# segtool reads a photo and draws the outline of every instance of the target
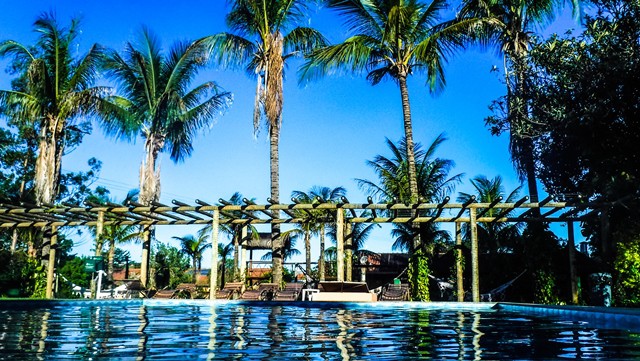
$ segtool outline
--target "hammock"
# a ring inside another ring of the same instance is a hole
[[[504,292],[527,271],[526,269],[523,271],[513,279],[491,290],[487,293],[481,294],[481,302],[491,302],[498,299],[499,296],[503,296]]]

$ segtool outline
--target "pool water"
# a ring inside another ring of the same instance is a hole
[[[39,303],[0,303],[0,359],[23,360],[99,359],[146,360],[184,360],[197,359],[220,360],[440,360],[617,359],[640,359],[640,331],[598,328],[586,322],[569,321],[556,317],[522,314],[490,308],[491,304],[468,306],[457,304],[447,307],[410,303],[342,304],[209,302],[181,301],[129,301],[95,302],[90,301]]]

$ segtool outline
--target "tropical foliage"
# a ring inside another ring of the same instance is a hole
[[[193,275],[193,283],[196,283],[197,277],[200,273],[201,269],[202,259],[204,251],[212,247],[212,244],[207,242],[209,237],[208,235],[203,235],[201,234],[197,236],[192,235],[188,235],[181,237],[172,237],[180,242],[182,251],[191,258],[192,263]]]

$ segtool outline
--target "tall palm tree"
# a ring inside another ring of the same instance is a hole
[[[303,79],[325,74],[332,70],[341,68],[356,72],[366,72],[368,80],[374,85],[389,77],[399,85],[403,114],[406,147],[408,194],[401,200],[412,203],[418,202],[419,194],[415,156],[411,113],[407,83],[408,77],[415,73],[425,73],[431,90],[438,90],[445,85],[443,66],[452,50],[462,44],[462,38],[469,27],[475,24],[475,19],[465,19],[457,21],[440,22],[440,15],[447,5],[446,0],[433,0],[429,5],[417,0],[328,0],[329,7],[337,10],[346,20],[348,27],[355,34],[339,44],[328,46],[313,52],[303,67],[301,73]]]
[[[572,3],[575,15],[579,13],[581,0],[463,0],[462,8],[459,14],[459,18],[470,18],[481,19],[484,26],[475,29],[476,35],[499,48],[504,60],[505,81],[507,86],[506,102],[507,106],[507,121],[509,128],[511,157],[517,172],[522,181],[526,178],[531,202],[538,202],[539,198],[536,181],[535,148],[534,140],[537,136],[526,105],[526,91],[525,76],[526,60],[533,38],[533,29],[543,23],[551,21],[566,2]],[[540,212],[535,208],[533,212]]]
[[[79,30],[79,20],[72,19],[69,28],[61,27],[53,14],[46,13],[39,16],[34,23],[34,29],[39,35],[35,46],[29,46],[10,40],[0,43],[0,57],[12,56],[14,61],[14,67],[19,77],[12,82],[13,90],[0,90],[0,104],[4,114],[15,121],[28,123],[38,132],[38,152],[36,161],[34,189],[36,204],[54,204],[59,190],[62,158],[67,142],[76,137],[82,137],[83,133],[77,124],[85,117],[95,115],[105,88],[92,86],[97,76],[98,63],[103,51],[99,46],[94,44],[85,55],[77,58],[73,56]]]
[[[378,176],[378,183],[368,180],[356,179],[361,189],[383,202],[393,202],[404,199],[409,192],[407,179],[408,175],[408,162],[406,154],[407,143],[403,138],[397,145],[387,139],[387,144],[391,151],[392,157],[377,155],[374,160],[367,162]],[[454,161],[435,157],[436,150],[446,139],[441,133],[425,152],[419,143],[415,143],[415,151],[417,162],[416,166],[419,196],[424,202],[440,202],[454,190],[456,184],[460,182],[463,174],[449,175],[454,166]],[[417,230],[413,225],[401,224],[396,225],[392,235],[397,239],[393,246],[397,249],[408,249],[411,256],[411,269],[426,269],[428,261],[428,256],[434,245],[445,240],[451,236],[437,229],[435,222],[422,222]],[[427,301],[429,298],[428,288],[423,285],[428,285],[427,272],[417,272],[411,273],[416,276],[411,279],[413,293],[416,298]],[[423,241],[418,249],[415,240],[418,231]],[[426,211],[421,215],[426,216],[434,211]]]
[[[257,78],[257,85],[253,120],[255,132],[259,130],[262,119],[266,125],[270,139],[270,197],[273,202],[279,203],[279,141],[282,118],[283,97],[283,72],[286,60],[296,56],[300,56],[325,43],[324,37],[317,31],[308,27],[295,26],[308,21],[306,10],[308,2],[304,0],[229,0],[233,7],[226,18],[228,26],[237,33],[221,33],[203,39],[208,43],[223,66],[244,67],[249,75]],[[280,237],[280,224],[272,224],[272,257],[274,282],[280,282],[282,278],[283,243]],[[279,217],[279,211],[272,211],[275,217]]]
[[[295,212],[302,218],[308,221],[299,225],[304,234],[306,263],[306,270],[307,274],[311,274],[311,250],[310,241],[311,235],[318,234],[320,237],[320,254],[318,268],[320,276],[320,280],[324,280],[324,259],[326,224],[326,220],[329,216],[326,210],[312,210]],[[322,186],[313,186],[308,192],[298,191],[293,191],[291,195],[298,203],[317,204],[321,202],[336,203],[340,201],[341,197],[346,196],[346,189],[342,187],[333,188]]]
[[[145,205],[150,205],[160,198],[160,171],[157,160],[160,153],[169,151],[171,159],[175,162],[182,161],[193,152],[192,142],[198,131],[210,125],[215,115],[226,108],[231,99],[231,95],[221,90],[215,82],[210,81],[191,87],[194,77],[206,65],[203,42],[178,42],[173,45],[167,54],[163,53],[159,41],[148,28],[143,28],[140,44],[127,43],[122,54],[110,50],[103,63],[108,76],[118,84],[120,94],[111,96],[101,109],[105,117],[102,126],[109,135],[132,141],[140,135],[144,140],[145,155],[140,170],[140,202]]]
[[[477,225],[479,242],[482,248],[494,253],[513,247],[517,237],[519,236],[521,225],[503,222],[484,222]],[[506,196],[501,176],[497,176],[491,180],[482,174],[470,180],[477,193],[475,196],[477,201],[483,203],[490,203],[497,199]],[[504,200],[507,203],[514,203],[517,199],[521,187],[518,187],[508,194]],[[486,210],[485,217],[493,217],[498,215],[505,211],[505,209],[494,207]],[[469,201],[473,195],[468,193],[460,192],[457,200],[462,203]],[[463,235],[468,239],[469,228],[466,222],[463,226]],[[485,210],[481,208],[477,210],[480,212]],[[508,216],[508,212],[502,216]]]
[[[230,243],[224,246],[219,243],[218,246],[218,257],[221,259],[220,264],[221,271],[220,273],[221,277],[220,288],[223,288],[225,283],[226,272],[227,260],[234,251],[234,243]]]
[[[207,242],[208,235],[203,235],[195,236],[191,235],[187,235],[182,237],[171,237],[181,242],[181,247],[182,251],[188,255],[192,260],[192,264],[194,272],[193,280],[194,284],[197,280],[197,276],[200,274],[201,268],[201,264],[204,251],[213,246],[212,244]]]
[[[103,50],[94,44],[85,55],[75,58],[73,48],[80,32],[78,19],[72,19],[69,27],[62,27],[52,13],[44,13],[37,18],[33,26],[39,37],[33,47],[10,40],[0,43],[0,57],[13,57],[13,68],[18,76],[12,83],[12,90],[0,90],[0,110],[8,118],[26,128],[33,128],[33,133],[37,134],[37,153],[35,166],[34,185],[35,201],[38,205],[54,203],[59,193],[62,159],[66,145],[79,143],[84,135],[83,118],[95,115],[105,88],[92,86],[97,75],[97,66]],[[42,252],[42,262],[48,265],[49,239],[50,232],[44,232]]]

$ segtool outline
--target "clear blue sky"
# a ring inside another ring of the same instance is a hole
[[[302,86],[297,84],[296,71],[299,62],[293,61],[286,70],[283,119],[280,147],[280,199],[286,203],[292,190],[306,191],[314,185],[346,188],[351,202],[364,202],[367,196],[358,189],[355,178],[375,180],[375,175],[365,163],[377,154],[388,154],[384,137],[397,141],[404,135],[399,90],[393,82],[386,82],[373,87],[358,75],[325,78]],[[502,62],[493,51],[470,49],[451,58],[446,68],[447,87],[436,97],[429,94],[423,77],[415,76],[409,81],[415,140],[428,147],[439,133],[446,133],[448,140],[438,149],[437,156],[455,161],[456,166],[452,174],[465,173],[464,181],[456,191],[473,192],[468,179],[483,174],[490,178],[501,175],[508,193],[520,185],[509,158],[508,138],[491,136],[484,124],[490,102],[503,94],[502,73],[489,72],[493,65],[501,66]],[[201,73],[199,80],[213,80],[234,95],[234,101],[228,111],[217,119],[215,124],[196,139],[193,156],[176,165],[165,155],[161,156],[161,202],[169,204],[173,198],[193,205],[196,198],[212,203],[221,198],[228,198],[236,191],[263,204],[269,195],[269,144],[264,130],[256,140],[253,136],[252,111],[256,83],[241,71],[222,71],[211,68]],[[166,49],[176,40],[190,40],[227,30],[223,20],[228,10],[223,0],[171,1],[55,1],[33,0],[19,3],[0,0],[0,40],[10,39],[29,44],[36,40],[31,24],[40,13],[53,10],[61,24],[67,24],[72,16],[82,17],[81,30],[77,50],[82,54],[94,42],[120,51],[126,42],[135,40],[142,25],[146,25],[158,35]],[[93,156],[104,162],[98,185],[109,187],[115,199],[122,199],[128,190],[138,187],[138,172],[143,154],[143,140],[130,144],[106,138],[95,122],[93,134],[84,138],[83,145],[63,158],[63,170],[76,171],[86,169],[86,161]],[[342,41],[347,36],[338,17],[325,9],[312,9],[308,25],[320,30],[333,42]],[[369,250],[390,253],[393,241],[386,228],[375,232],[366,245]],[[156,233],[160,241],[178,245],[170,237],[196,233],[197,227],[162,227]],[[78,254],[89,254],[92,242],[86,234],[76,240]],[[561,20],[550,28],[556,32],[575,25],[565,13]],[[2,71],[0,87],[8,89],[11,78]],[[130,246],[132,255],[139,255],[139,246]],[[205,255],[204,264],[210,265],[209,255]],[[317,243],[312,256],[317,259]],[[565,229],[558,236],[566,238]],[[300,241],[297,249],[304,249]],[[6,60],[0,66],[6,68]]]

